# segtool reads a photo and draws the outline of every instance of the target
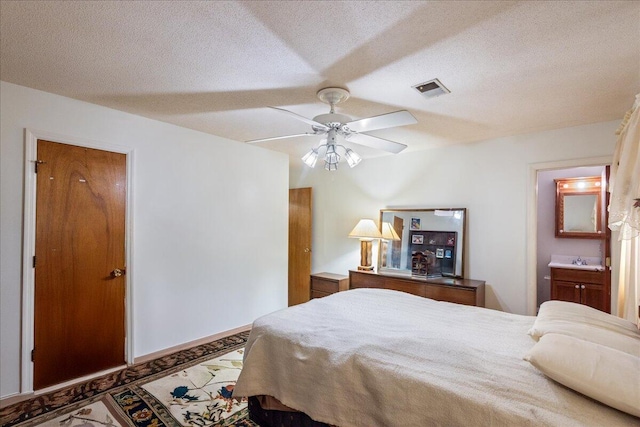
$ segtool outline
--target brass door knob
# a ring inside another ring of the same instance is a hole
[[[116,268],[110,273],[113,278],[115,278],[123,276],[125,274],[125,270],[123,269]]]

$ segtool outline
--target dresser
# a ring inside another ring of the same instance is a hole
[[[350,289],[363,288],[381,288],[401,291],[420,296],[437,300],[481,307],[485,307],[485,281],[445,277],[429,278],[398,276],[360,271],[349,271],[349,283]]]
[[[311,288],[310,295],[311,299],[322,297],[341,291],[349,290],[349,276],[323,272],[311,275]]]

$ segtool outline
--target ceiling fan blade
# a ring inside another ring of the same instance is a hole
[[[329,128],[323,124],[315,121],[287,110],[275,107],[268,107],[273,109],[287,114],[316,128],[319,128],[323,130],[328,130]]]
[[[380,115],[350,122],[346,124],[349,129],[356,132],[365,132],[392,127],[402,126],[417,123],[417,121],[413,115],[407,110],[401,110],[394,112]]]
[[[258,139],[246,141],[244,142],[248,143],[252,143],[263,142],[273,140],[283,139],[296,137],[305,136],[315,136],[318,134],[314,133],[302,133],[300,134],[296,134],[281,136],[265,138]]]
[[[346,139],[355,143],[366,146],[382,150],[396,154],[404,150],[407,146],[407,145],[396,142],[373,136],[365,134],[353,133]]]

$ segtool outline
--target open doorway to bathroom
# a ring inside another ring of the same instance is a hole
[[[602,224],[603,233],[601,238],[562,238],[556,237],[556,180],[566,178],[601,177],[601,187],[606,188],[606,164],[594,166],[585,166],[538,170],[536,181],[537,194],[536,217],[536,263],[535,267],[536,285],[536,307],[552,298],[551,283],[551,270],[549,266],[553,256],[586,259],[604,266],[608,251],[605,246],[610,243],[605,239],[606,229],[606,224]],[[606,274],[606,281],[609,281],[604,285],[610,301],[610,274]],[[603,198],[601,205],[603,212],[606,208],[606,202]],[[604,216],[598,220],[604,222]]]

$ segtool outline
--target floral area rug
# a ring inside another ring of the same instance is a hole
[[[143,364],[134,366],[89,382],[4,408],[0,412],[3,427],[135,427],[188,426],[203,427],[226,426],[258,426],[249,420],[246,400],[239,402],[231,398],[235,382],[242,368],[243,349],[249,332],[245,332]]]

